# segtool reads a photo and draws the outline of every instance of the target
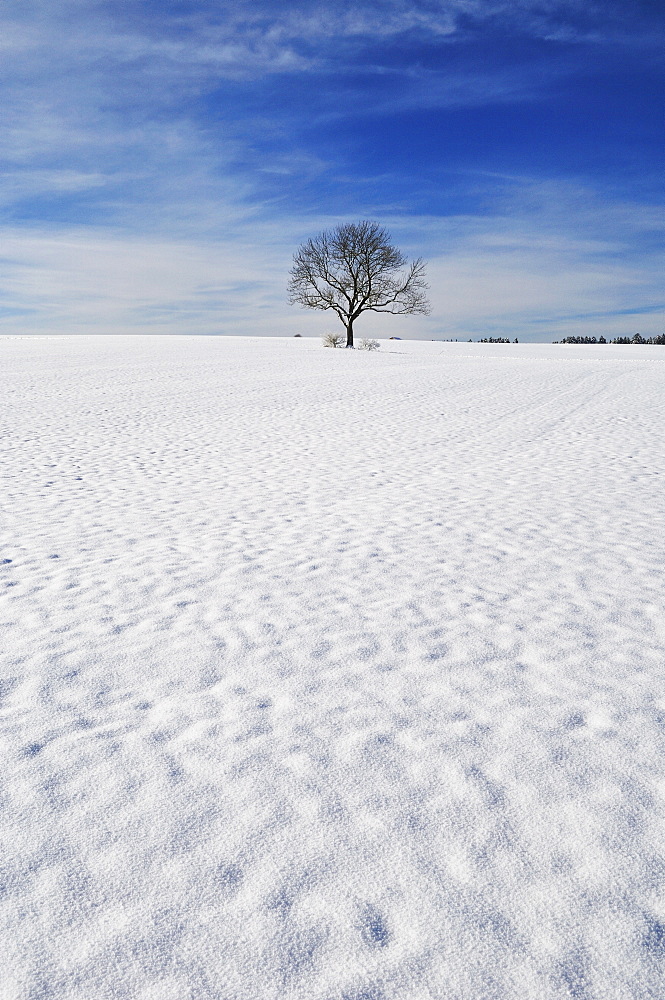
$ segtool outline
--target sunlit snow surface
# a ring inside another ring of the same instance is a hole
[[[74,338],[0,339],[2,443],[0,596],[3,849],[0,872],[3,1000],[562,1000],[661,1000],[665,995],[665,682],[665,348],[388,342],[376,353],[323,349],[317,339]]]

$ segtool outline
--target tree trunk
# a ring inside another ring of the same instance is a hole
[[[346,348],[354,348],[353,331],[353,319],[349,319],[347,325],[347,339]]]

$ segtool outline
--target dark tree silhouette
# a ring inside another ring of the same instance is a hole
[[[300,246],[295,255],[289,283],[289,302],[308,308],[334,311],[346,329],[348,349],[353,347],[353,324],[364,311],[384,312],[400,315],[429,313],[429,304],[426,297],[425,264],[421,258],[409,264],[401,251],[393,245],[387,231],[375,222],[362,221],[358,223],[346,223],[321,233]]]

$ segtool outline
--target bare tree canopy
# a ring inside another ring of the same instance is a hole
[[[309,308],[334,311],[347,330],[347,347],[353,347],[353,323],[364,311],[384,312],[398,315],[430,313],[426,295],[425,262],[420,258],[409,264],[403,253],[393,245],[389,233],[376,222],[362,221],[358,223],[347,223],[325,231],[301,245],[295,254],[289,285],[289,302]]]

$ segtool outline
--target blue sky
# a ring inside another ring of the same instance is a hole
[[[190,0],[5,0],[0,16],[1,148],[0,334],[131,333],[317,334],[336,325],[333,317],[288,307],[285,290],[292,253],[300,241],[337,222],[369,217],[385,224],[407,254],[428,258],[433,310],[430,318],[363,317],[357,333],[430,338],[500,336],[545,342],[569,335],[663,333],[663,190],[665,139],[665,9],[659,0],[382,0],[339,3]]]

